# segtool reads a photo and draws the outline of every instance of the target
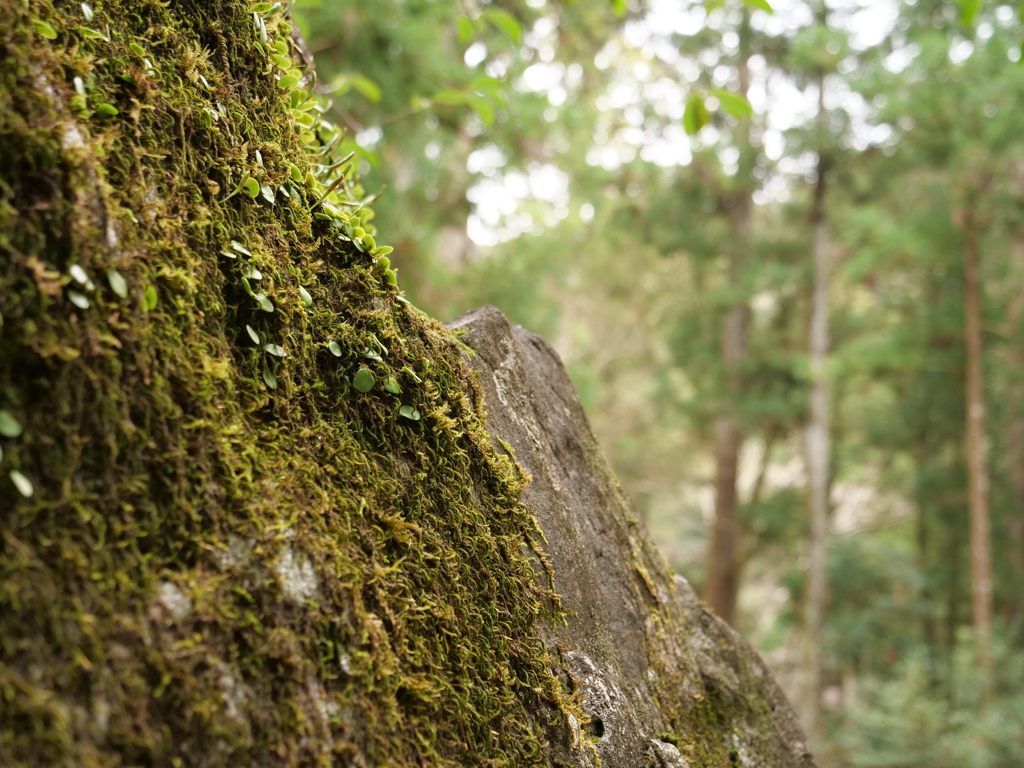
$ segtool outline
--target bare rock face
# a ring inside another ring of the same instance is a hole
[[[484,306],[448,324],[475,353],[468,361],[480,374],[488,412],[487,426],[492,436],[533,478],[521,497],[544,531],[557,590],[571,615],[566,624],[539,628],[552,654],[557,657],[591,721],[582,726],[583,738],[590,737],[605,768],[812,768],[816,765],[792,708],[757,653],[705,607],[684,578],[671,574],[601,453],[575,391],[556,353],[543,339],[509,323],[497,309]]]

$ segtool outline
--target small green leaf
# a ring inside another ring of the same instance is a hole
[[[294,88],[299,84],[299,79],[293,75],[284,75],[278,81],[278,87],[283,90],[289,90]]]
[[[128,286],[123,276],[115,268],[108,268],[107,273],[108,281],[113,292],[122,299],[127,298],[128,294]]]
[[[762,10],[771,15],[774,11],[771,5],[765,0],[742,0],[743,3],[753,10]]]
[[[752,114],[752,108],[747,99],[741,96],[722,89],[715,89],[709,93],[719,100],[722,110],[734,117],[741,119],[748,117]]]
[[[402,390],[398,382],[393,376],[389,376],[382,385],[387,392],[394,394],[400,394]]]
[[[9,477],[19,492],[23,497],[28,498],[32,496],[34,492],[33,484],[18,470],[12,469],[9,473]]]
[[[262,292],[253,293],[253,297],[257,302],[262,310],[269,313],[274,312],[274,306],[270,299]]]
[[[402,371],[412,377],[417,383],[422,383],[422,381],[416,374],[412,369],[407,366],[403,366]]]
[[[391,264],[390,260],[387,256],[382,256],[378,258],[377,263],[382,269],[386,269],[390,268]]]
[[[378,257],[382,257],[386,256],[390,254],[394,251],[393,247],[387,246],[380,246],[372,251],[372,255]]]
[[[143,309],[148,312],[155,308],[158,303],[158,294],[156,288],[150,284],[144,290]]]
[[[17,438],[22,434],[23,428],[20,422],[8,410],[0,410],[0,435],[10,438]]]
[[[95,112],[103,116],[110,117],[116,116],[120,111],[113,105],[106,102],[102,102],[95,107]]]
[[[253,5],[249,10],[252,13],[265,13],[271,9],[272,4],[268,2],[260,2]]]
[[[248,182],[252,180],[250,176],[245,176],[239,183],[232,192],[228,195],[226,199],[230,199],[243,190]]]
[[[302,301],[307,307],[312,306],[313,302],[313,298],[304,286],[299,285],[299,294]]]
[[[88,309],[90,305],[89,299],[86,296],[79,292],[74,290],[68,290],[67,295],[72,304],[81,309]]]
[[[397,278],[396,271],[389,268],[384,271],[386,279],[389,284],[396,287],[398,283]]]
[[[363,357],[373,360],[377,362],[383,362],[383,359],[379,353],[369,348],[363,350]]]
[[[269,344],[264,345],[264,350],[270,354],[279,357],[283,358],[287,356],[287,355],[283,347],[279,345],[271,343],[267,343]]]
[[[144,48],[137,43],[131,42],[129,45],[130,50],[134,53],[139,56],[144,56],[146,52]]]
[[[260,188],[261,193],[264,199],[268,201],[269,203],[274,204],[276,203],[276,199],[275,194],[273,188],[269,185],[263,184]]]
[[[231,248],[240,253],[248,256],[252,256],[251,252],[244,246],[240,243],[234,240],[230,241]]]
[[[257,345],[261,344],[261,339],[259,335],[250,325],[246,324],[246,330],[249,336],[252,340]]]
[[[264,370],[262,375],[263,379],[267,386],[271,389],[276,389],[278,385],[278,381],[276,377],[273,372],[268,369]]]
[[[271,57],[271,61],[279,68],[283,70],[287,70],[291,68],[293,64],[293,62],[291,58],[287,56],[279,54],[275,54]]]
[[[616,16],[620,18],[624,16],[627,10],[628,0],[611,0],[613,10]]]
[[[329,350],[334,356],[338,357],[342,357],[342,350],[340,346],[337,342],[332,341],[328,345]]]
[[[77,30],[85,39],[106,39],[103,33],[97,30],[82,26],[78,26]]]
[[[708,111],[702,96],[698,94],[693,94],[688,98],[683,119],[684,128],[689,135],[696,135],[708,122],[709,118]]]
[[[247,279],[260,280],[263,276],[261,270],[250,264],[244,264],[242,268],[243,277]]]
[[[249,177],[244,183],[242,189],[249,197],[254,198],[260,193],[261,186],[256,179]]]
[[[374,388],[376,381],[374,375],[367,369],[363,368],[358,371],[353,378],[353,386],[360,392],[366,393],[370,391]]]
[[[87,274],[81,266],[77,264],[72,264],[69,268],[69,273],[73,279],[81,285],[85,285],[89,282],[89,278]]]
[[[44,38],[52,40],[56,39],[58,34],[55,28],[47,22],[40,20],[32,20],[37,33]]]
[[[92,22],[94,14],[91,6],[87,3],[82,2],[80,6],[84,17],[87,21]]]
[[[420,421],[421,415],[419,411],[411,406],[407,405],[402,405],[399,410],[399,414],[405,418],[414,421]]]

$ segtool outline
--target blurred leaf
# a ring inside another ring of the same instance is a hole
[[[34,492],[33,484],[19,470],[13,469],[8,473],[10,478],[21,495],[27,498],[32,496]]]
[[[127,298],[128,294],[128,289],[127,284],[123,276],[115,268],[108,268],[107,273],[108,281],[114,293],[121,298]]]
[[[722,110],[734,117],[742,119],[748,117],[752,114],[752,108],[746,98],[723,89],[716,89],[709,92],[719,100]]]
[[[468,95],[467,100],[471,108],[486,126],[494,125],[495,117],[495,113],[493,108],[489,101],[483,97],[474,95]]]
[[[517,45],[521,44],[523,32],[520,22],[510,14],[504,11],[487,11],[482,16],[483,19],[512,40]]]
[[[18,437],[22,434],[23,428],[20,422],[7,410],[0,410],[0,435],[10,438],[14,438]]]
[[[611,0],[611,5],[616,16],[620,18],[624,16],[627,10],[628,0]]]
[[[744,4],[753,10],[762,10],[769,14],[773,14],[774,11],[771,5],[765,0],[741,0]]]
[[[472,20],[465,16],[459,16],[457,22],[457,30],[458,40],[460,44],[464,45],[474,38],[476,30]]]
[[[352,86],[362,94],[365,98],[374,103],[379,103],[382,97],[381,91],[379,87],[375,82],[368,78],[360,75],[350,75],[349,80]]]
[[[691,135],[695,135],[709,122],[709,114],[703,96],[697,94],[693,94],[688,98],[683,119],[684,128],[687,134]]]
[[[968,28],[972,25],[981,7],[981,0],[960,0],[960,7],[961,11],[960,16],[962,24]]]

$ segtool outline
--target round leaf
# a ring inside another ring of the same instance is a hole
[[[287,355],[283,347],[279,345],[271,343],[269,343],[264,346],[265,351],[272,355],[279,357],[286,357]]]
[[[342,350],[340,346],[337,342],[331,341],[328,346],[329,351],[336,357],[342,357]]]
[[[32,483],[18,470],[12,469],[9,473],[9,477],[21,495],[26,498],[31,497],[34,491]]]
[[[158,303],[158,296],[155,286],[149,285],[144,290],[143,310],[149,311],[155,308]]]
[[[72,264],[69,268],[69,273],[75,281],[82,285],[86,285],[89,281],[89,277],[83,268],[77,264]]]
[[[113,292],[122,299],[128,297],[128,286],[123,276],[115,268],[108,268],[107,273],[108,281]]]
[[[8,410],[0,410],[0,435],[10,438],[17,438],[22,434],[23,428],[20,422]]]
[[[392,376],[390,376],[384,381],[383,388],[388,392],[394,394],[400,394],[402,390],[396,379]]]
[[[284,90],[289,90],[294,88],[299,84],[299,79],[293,75],[285,75],[278,80],[278,87]]]
[[[75,306],[81,309],[87,309],[90,305],[89,299],[80,292],[72,290],[68,290],[68,298]]]
[[[374,376],[369,370],[364,368],[358,371],[353,378],[353,386],[359,391],[365,393],[370,391],[374,388],[376,381]]]
[[[399,414],[403,417],[413,421],[418,421],[421,419],[421,415],[419,411],[411,406],[407,405],[402,405],[399,410]]]

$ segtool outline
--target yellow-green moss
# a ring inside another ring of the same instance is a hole
[[[381,268],[329,222],[309,213],[315,196],[300,183],[275,203],[230,192],[246,172],[271,185],[286,184],[292,163],[306,171],[310,156],[255,29],[249,3],[232,0],[94,0],[89,21],[76,1],[0,0],[0,404],[25,426],[20,438],[0,438],[0,760],[3,766],[442,765],[528,766],[551,763],[544,741],[564,738],[565,698],[533,627],[547,601],[520,549],[540,534],[517,498],[522,475],[494,451],[468,395],[475,385],[444,328],[402,302]],[[403,393],[356,392],[350,380],[362,366],[397,379]],[[243,260],[263,273],[258,284],[276,310],[265,313],[243,288]],[[32,480],[35,495],[22,499],[8,479],[12,469]],[[381,363],[363,356],[374,335],[388,350]],[[290,40],[286,18],[269,21],[271,39]],[[249,249],[252,258],[229,259],[231,239]],[[128,283],[126,299],[111,287],[111,268]],[[418,423],[397,415],[402,403],[423,413]],[[92,286],[77,284],[71,266],[83,268]],[[283,346],[284,359],[263,351],[266,343]],[[73,305],[71,290],[88,298],[88,309]]]

